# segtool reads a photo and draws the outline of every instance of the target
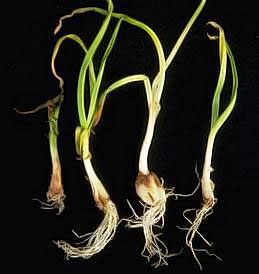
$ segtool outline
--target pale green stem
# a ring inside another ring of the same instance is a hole
[[[57,146],[57,135],[53,132],[50,131],[49,134],[49,141],[50,151],[52,162],[53,170],[56,165],[56,161],[58,161],[59,163],[60,159],[59,161],[59,156]]]
[[[151,144],[153,137],[154,130],[156,119],[160,109],[160,105],[159,104],[163,90],[165,78],[165,73],[167,68],[170,64],[174,58],[177,52],[194,22],[202,10],[207,0],[202,0],[184,29],[171,52],[168,57],[165,64],[161,67],[159,72],[155,78],[152,85],[152,97],[153,95],[152,105],[149,105],[149,115],[147,128],[146,133],[141,150],[140,154],[139,165],[139,171],[145,174],[149,174],[148,163],[148,155]]]

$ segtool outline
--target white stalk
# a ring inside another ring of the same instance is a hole
[[[211,166],[212,157],[214,141],[215,139],[215,135],[210,134],[210,135],[208,139],[206,151],[203,168],[203,172],[202,176],[201,181],[202,194],[204,202],[208,201],[210,199],[214,199],[214,196],[213,192],[214,186],[212,180],[211,182],[210,174],[213,170]]]
[[[139,170],[142,174],[147,175],[150,173],[148,166],[148,156],[150,147],[153,137],[154,129],[156,121],[157,116],[160,110],[160,105],[158,102],[154,101],[155,102],[151,102],[151,104],[149,107],[149,114],[147,127],[145,136],[142,145],[140,153],[139,162]]]
[[[90,157],[86,158],[88,159],[83,159],[83,161],[87,175],[89,180],[93,195],[94,198],[97,206],[100,210],[104,210],[102,209],[105,208],[105,201],[107,201],[110,199],[108,194],[105,188],[97,176],[92,165]],[[101,203],[103,202],[104,204]]]

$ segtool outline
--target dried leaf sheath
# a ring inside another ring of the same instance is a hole
[[[52,162],[52,172],[51,179],[49,187],[47,194],[47,201],[50,207],[57,208],[59,215],[64,209],[64,202],[65,196],[62,182],[61,171],[61,165],[58,150],[57,138],[59,133],[58,128],[58,120],[60,109],[61,104],[63,100],[63,95],[60,95],[59,100],[56,104],[54,100],[50,100],[47,102],[48,106],[48,113],[50,130],[49,133],[49,140],[50,150]]]
[[[48,112],[49,132],[49,143],[52,165],[52,171],[51,178],[47,194],[47,202],[40,201],[39,199],[34,199],[39,201],[44,209],[58,209],[58,215],[64,210],[64,202],[65,196],[62,182],[61,169],[61,165],[59,156],[57,139],[59,134],[58,127],[58,122],[60,109],[63,99],[63,95],[61,94],[52,99],[49,100],[45,103],[38,106],[34,109],[29,111],[20,111],[15,109],[17,113],[24,114],[31,114],[36,112],[42,109],[47,108]]]

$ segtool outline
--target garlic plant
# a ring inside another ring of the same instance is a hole
[[[211,166],[215,138],[220,128],[225,122],[233,110],[237,98],[238,80],[238,76],[236,67],[234,57],[228,44],[225,39],[224,31],[220,25],[213,21],[207,23],[219,31],[219,36],[214,36],[208,35],[209,39],[219,41],[219,52],[220,70],[217,84],[214,93],[211,110],[211,120],[210,131],[208,137],[205,156],[203,166],[203,170],[201,180],[201,189],[203,202],[200,209],[189,209],[185,210],[184,215],[185,218],[191,225],[186,235],[186,244],[191,249],[192,253],[200,268],[202,271],[202,266],[197,256],[195,251],[205,251],[207,254],[212,255],[219,259],[221,259],[214,254],[209,253],[206,249],[197,249],[193,247],[193,240],[196,234],[196,233],[204,240],[207,245],[211,246],[211,244],[200,234],[198,230],[203,220],[212,214],[214,206],[217,200],[214,194],[215,185],[211,178],[211,172],[214,170]],[[232,89],[230,99],[228,105],[221,114],[219,113],[220,103],[220,96],[225,84],[226,74],[228,61],[227,58],[229,59],[232,73]],[[191,211],[195,211],[195,218],[192,222],[185,214]]]

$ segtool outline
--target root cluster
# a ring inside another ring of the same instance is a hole
[[[174,195],[173,190],[167,190],[164,199],[159,200],[153,205],[148,205],[141,203],[143,206],[143,212],[142,216],[138,216],[129,202],[128,202],[131,209],[133,213],[133,216],[127,219],[123,219],[127,222],[126,226],[130,228],[142,228],[144,233],[145,241],[144,247],[142,251],[142,256],[147,258],[149,262],[153,257],[157,257],[159,259],[151,265],[155,267],[155,268],[161,265],[166,265],[168,264],[166,260],[168,258],[180,254],[181,252],[177,253],[169,254],[167,247],[159,237],[163,233],[156,234],[153,229],[162,229],[164,225],[164,219],[166,208],[166,202],[168,197]]]
[[[184,218],[192,225],[188,228],[179,228],[183,230],[188,230],[187,234],[186,235],[186,245],[190,248],[193,255],[195,259],[199,266],[200,270],[202,270],[202,266],[197,256],[196,252],[205,252],[207,255],[216,257],[216,258],[220,260],[222,259],[215,254],[211,253],[206,249],[196,248],[193,247],[193,238],[194,240],[196,234],[198,234],[206,244],[210,247],[212,246],[212,243],[208,242],[206,239],[198,230],[203,220],[207,218],[209,215],[213,213],[213,207],[216,202],[216,198],[212,201],[208,200],[206,204],[205,202],[200,209],[186,209],[183,214]],[[191,211],[196,211],[196,216],[193,222],[186,216],[186,213]]]
[[[35,200],[39,202],[40,202],[42,210],[43,209],[52,210],[56,209],[58,210],[57,215],[61,214],[65,208],[64,201],[66,197],[64,193],[58,193],[54,195],[53,195],[48,192],[47,193],[47,202],[44,202],[36,198],[32,200]]]
[[[84,244],[86,245],[76,247],[69,244],[62,240],[56,241],[57,246],[62,249],[66,254],[67,259],[80,257],[85,259],[89,258],[95,254],[100,252],[113,238],[115,234],[119,219],[119,218],[115,204],[110,200],[106,203],[106,207],[103,210],[104,214],[105,214],[104,218],[98,228],[93,232],[89,233],[79,236],[74,232],[77,237],[83,240],[78,243],[79,245]]]

